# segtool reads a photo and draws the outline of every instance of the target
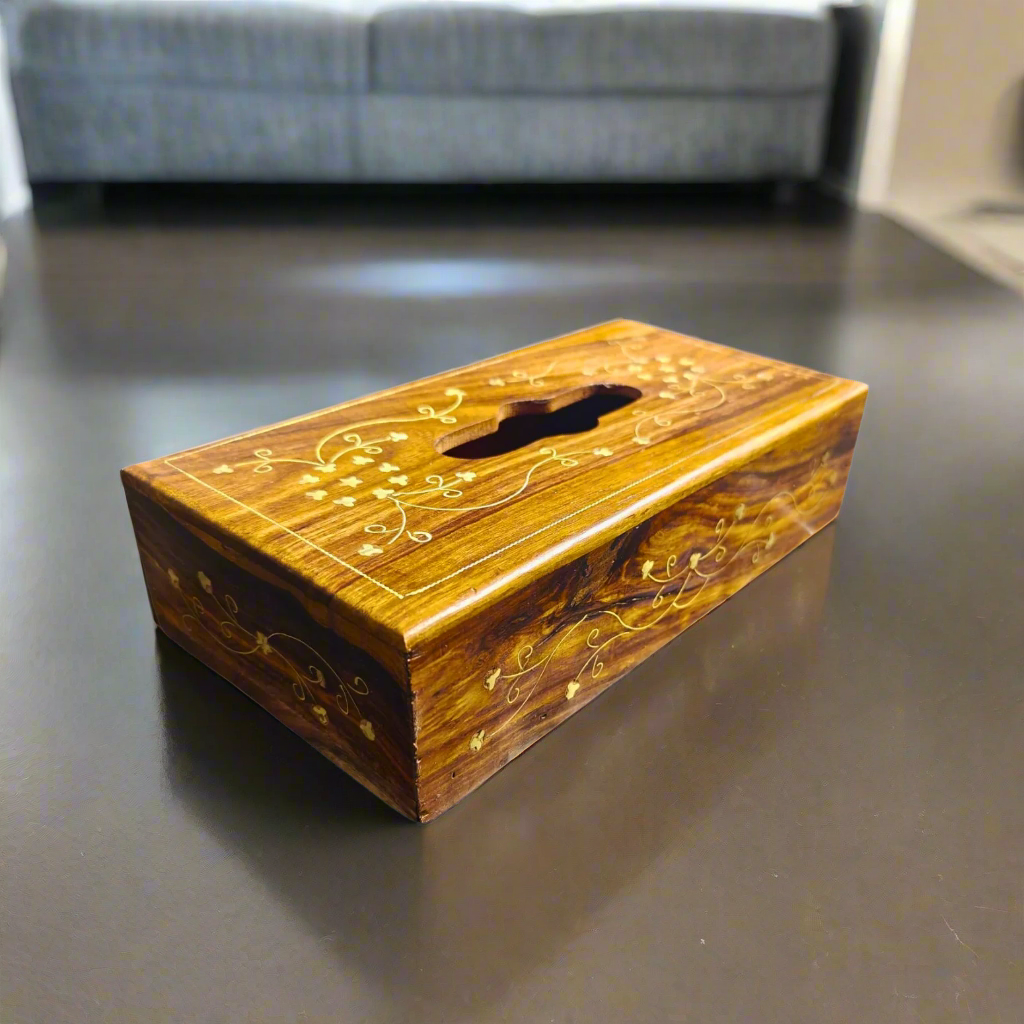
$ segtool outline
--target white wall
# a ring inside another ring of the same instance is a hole
[[[924,194],[1003,198],[1024,192],[1024,0],[889,0],[880,49],[859,181],[859,196],[866,205],[887,207],[909,198],[920,203]]]
[[[27,183],[21,143],[10,89],[6,45],[3,30],[0,26],[0,220],[25,209],[31,202],[31,195]]]
[[[1024,186],[1024,162],[1019,144],[1024,133],[1024,0],[919,0],[915,15],[890,183],[890,196],[908,189],[972,189],[1001,193]]]

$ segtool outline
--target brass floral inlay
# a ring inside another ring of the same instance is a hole
[[[614,451],[608,445],[563,453],[550,446],[537,449],[534,461],[518,480],[509,482],[507,492],[492,500],[473,500],[467,489],[479,476],[473,469],[446,473],[417,474],[402,466],[402,443],[410,438],[404,427],[436,422],[448,425],[457,423],[456,411],[462,406],[467,392],[451,386],[443,392],[450,401],[443,409],[427,403],[417,407],[415,415],[381,417],[331,429],[316,444],[308,458],[277,454],[269,447],[254,448],[249,458],[213,466],[209,471],[219,476],[245,472],[265,474],[284,469],[302,470],[294,479],[297,494],[324,514],[358,508],[362,519],[353,524],[371,537],[354,544],[345,557],[372,560],[398,542],[424,544],[433,541],[436,517],[500,508],[526,492],[538,472],[549,466],[574,467],[585,457],[611,457]],[[659,433],[686,419],[695,421],[727,401],[731,390],[752,390],[773,380],[781,370],[763,369],[720,377],[710,374],[697,358],[705,349],[694,349],[695,356],[662,353],[650,354],[634,343],[612,338],[605,354],[582,361],[580,371],[585,377],[631,378],[640,384],[647,400],[642,408],[634,409],[631,442],[642,447],[655,442]],[[540,388],[556,382],[550,377],[557,364],[553,362],[537,374],[520,368],[489,378],[487,384],[496,390],[514,386]],[[483,469],[477,488],[492,474]]]
[[[605,652],[618,640],[650,630],[672,613],[690,607],[723,571],[745,557],[754,567],[777,543],[776,524],[780,508],[788,508],[798,523],[814,510],[837,478],[836,470],[829,468],[830,453],[826,452],[818,461],[806,485],[806,494],[799,500],[792,490],[782,490],[766,501],[752,517],[744,503],[737,503],[729,519],[719,518],[714,530],[714,543],[705,550],[692,551],[680,567],[678,555],[669,555],[660,568],[654,559],[646,559],[640,567],[639,577],[660,586],[646,610],[629,622],[617,611],[606,609],[584,615],[554,639],[556,633],[542,641],[550,648],[538,659],[536,645],[528,643],[516,649],[514,669],[491,668],[482,682],[488,692],[498,691],[501,697],[514,711],[487,735],[492,736],[515,720],[524,711],[560,650],[589,624],[582,657],[564,690],[564,700],[572,701],[589,679],[597,679],[605,669]],[[483,730],[469,744],[474,753],[483,747]]]
[[[305,466],[312,468],[298,479],[303,483],[319,483],[323,477],[338,471],[341,460],[347,456],[352,464],[360,467],[372,465],[384,450],[382,445],[399,443],[408,439],[407,432],[395,430],[388,431],[379,437],[363,438],[363,432],[372,427],[399,424],[418,424],[433,420],[446,424],[455,424],[457,419],[452,413],[460,406],[466,393],[458,388],[450,387],[443,393],[454,401],[446,408],[439,411],[427,404],[417,407],[417,416],[375,418],[333,429],[322,437],[315,447],[312,459],[274,456],[273,450],[265,447],[252,450],[253,458],[230,464],[221,464],[213,469],[213,473],[228,474],[251,467],[254,473],[270,473],[278,466],[287,464]],[[386,462],[378,468],[383,472],[398,471],[399,467]],[[348,477],[339,482],[354,481],[354,485],[363,482],[355,477]],[[340,437],[341,444],[334,446]]]
[[[211,472],[225,474],[247,469],[263,475],[282,465],[297,465],[309,468],[296,479],[304,497],[312,502],[351,508],[372,499],[390,506],[385,515],[378,509],[362,531],[378,538],[379,542],[366,541],[356,548],[356,554],[367,559],[383,553],[386,547],[403,538],[421,545],[434,539],[430,530],[408,528],[411,513],[458,513],[498,508],[525,492],[538,471],[551,464],[575,468],[582,456],[609,457],[614,453],[607,447],[562,453],[550,447],[539,448],[536,461],[527,469],[521,481],[507,493],[491,501],[468,504],[450,504],[465,496],[465,487],[479,477],[475,470],[458,470],[448,476],[430,473],[417,481],[396,462],[377,460],[386,445],[395,445],[408,439],[408,433],[392,430],[379,437],[363,438],[368,426],[401,423],[422,423],[433,419],[448,425],[457,422],[453,412],[461,405],[466,393],[453,387],[444,392],[454,400],[447,408],[437,411],[430,405],[419,406],[416,417],[376,419],[333,430],[318,441],[312,459],[275,456],[270,448],[255,448],[252,459],[216,466]],[[345,458],[367,476],[351,474],[331,480]],[[513,380],[524,380],[538,387],[545,382],[539,377],[513,375]],[[331,497],[337,491],[360,491],[354,494],[344,493]],[[342,443],[337,447],[331,446],[339,437]]]
[[[608,342],[619,349],[619,355],[588,360],[581,369],[585,377],[601,374],[630,375],[643,382],[658,382],[657,398],[670,404],[651,412],[649,408],[635,409],[632,414],[636,419],[632,441],[639,445],[651,444],[658,430],[671,427],[681,419],[690,418],[695,420],[726,403],[729,389],[752,390],[773,380],[777,374],[773,368],[747,373],[735,373],[727,378],[712,377],[698,359],[685,356],[675,357],[664,354],[649,356],[635,352],[629,343],[617,340]]]
[[[516,370],[505,377],[493,377],[488,380],[488,385],[495,387],[503,387],[510,384],[525,383],[532,387],[542,387],[546,385],[546,379],[557,364],[553,361],[547,368],[536,374],[523,370]]]
[[[562,453],[551,447],[543,447],[536,453],[539,457],[529,468],[517,487],[493,501],[476,504],[457,505],[428,503],[431,498],[453,501],[464,496],[464,486],[477,478],[475,471],[457,471],[447,479],[438,474],[426,475],[422,487],[398,490],[382,487],[374,489],[372,493],[375,498],[392,505],[397,516],[391,523],[377,522],[364,526],[365,532],[386,537],[385,543],[390,545],[404,535],[416,543],[427,543],[434,538],[428,530],[407,530],[410,511],[420,511],[440,513],[458,513],[496,508],[509,502],[527,490],[536,472],[546,466],[556,463],[564,467],[576,467],[581,457],[592,455],[599,458],[611,456],[612,451],[606,448]],[[374,554],[383,550],[374,545],[364,544],[360,552]]]
[[[283,669],[292,680],[292,690],[298,701],[308,706],[313,717],[322,725],[328,725],[330,720],[325,703],[332,703],[345,717],[354,717],[367,740],[374,741],[375,735],[373,724],[360,713],[356,698],[369,696],[368,686],[361,677],[355,676],[349,681],[344,680],[320,653],[303,640],[285,632],[250,630],[238,621],[239,606],[231,595],[217,596],[212,580],[202,571],[197,572],[196,579],[211,606],[197,595],[186,593],[180,576],[172,567],[166,573],[171,585],[178,593],[187,610],[182,617],[186,629],[192,636],[197,628],[224,649],[241,656],[264,658]],[[305,671],[281,648],[281,641],[301,646],[315,658],[317,663],[308,665]],[[328,675],[333,683],[328,686]]]

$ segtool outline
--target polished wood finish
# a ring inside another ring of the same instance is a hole
[[[183,524],[158,503],[129,487],[127,496],[154,618],[166,635],[211,667],[402,814],[416,816],[412,722],[407,691],[367,652],[311,619],[299,597],[282,590],[271,571],[233,551],[228,555],[209,534]]]
[[[866,386],[629,321],[620,320],[123,471],[154,615],[161,628],[407,816],[424,821],[442,812],[632,667],[832,520],[839,511],[866,394]],[[511,418],[565,412],[602,393],[630,400],[579,433],[561,433],[488,457],[452,458],[458,446],[483,443]]]

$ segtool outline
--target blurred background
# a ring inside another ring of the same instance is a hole
[[[768,183],[776,200],[793,203],[807,186],[848,203],[886,212],[1002,280],[1019,287],[1024,263],[1024,7],[1016,0],[835,0],[405,0],[2,0],[7,72],[0,124],[0,209],[7,216],[23,209],[45,185],[132,182],[355,183]]]

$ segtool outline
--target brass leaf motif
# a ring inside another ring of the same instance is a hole
[[[319,702],[332,697],[337,708],[347,719],[353,711],[363,735],[371,742],[375,737],[372,724],[361,714],[356,697],[367,697],[370,691],[363,679],[357,675],[349,683],[340,676],[322,654],[299,637],[280,631],[250,630],[239,618],[239,606],[230,594],[217,595],[209,577],[201,570],[195,574],[200,587],[209,597],[208,601],[184,592],[179,574],[172,568],[167,568],[167,578],[178,593],[185,609],[182,618],[185,630],[192,636],[198,630],[210,641],[239,657],[259,656],[268,659],[276,673],[284,672],[291,679],[291,691],[301,706],[307,708],[320,724],[325,726],[329,723],[328,710]],[[303,647],[302,658],[297,663],[288,648]],[[325,670],[333,679],[333,690],[328,688]],[[311,654],[318,663],[308,663]]]

